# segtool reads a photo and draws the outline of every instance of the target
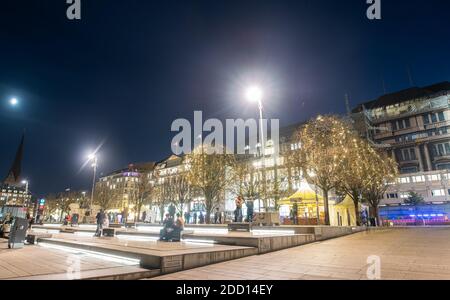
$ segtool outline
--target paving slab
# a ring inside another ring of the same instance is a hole
[[[180,280],[187,280],[195,275],[197,279],[207,280],[211,278],[226,280],[233,280],[235,274],[244,274],[249,278],[255,278],[267,280],[288,279],[324,279],[331,280],[335,279],[368,280],[368,272],[378,265],[372,258],[379,258],[380,279],[393,280],[414,279],[412,280],[450,279],[450,227],[426,227],[424,228],[411,228],[389,229],[367,231],[329,240],[322,241],[270,253],[248,257],[157,277],[153,279]]]

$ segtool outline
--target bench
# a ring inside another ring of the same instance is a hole
[[[29,233],[26,238],[26,242],[29,244],[36,244],[40,238],[51,238],[52,236],[51,234],[47,233]]]
[[[60,229],[60,233],[75,233],[77,230],[74,228],[68,227],[64,227]]]
[[[103,228],[102,231],[102,235],[105,236],[110,237],[114,237],[115,235],[115,230],[117,229],[109,227],[107,228]]]
[[[130,223],[132,222],[128,223],[125,223],[125,228],[135,228],[136,227],[136,223],[134,222]]]
[[[122,224],[118,223],[110,223],[109,226],[109,228],[121,228],[122,226]]]
[[[250,232],[251,230],[251,224],[249,223],[237,222],[235,223],[229,223],[228,226],[228,231],[241,231]]]

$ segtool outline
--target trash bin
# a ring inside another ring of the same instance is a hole
[[[10,230],[8,244],[8,248],[22,248],[25,240],[28,227],[28,220],[24,218],[21,218],[15,217]]]

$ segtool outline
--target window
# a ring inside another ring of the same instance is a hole
[[[421,175],[417,176],[413,176],[412,178],[412,181],[415,183],[425,182],[425,176]]]
[[[386,196],[387,199],[396,199],[398,198],[398,194],[396,193],[387,193]]]
[[[398,130],[408,128],[412,125],[410,125],[410,120],[408,119],[402,119],[404,120],[400,120],[391,122],[392,130]]]
[[[401,177],[398,179],[400,184],[401,182],[402,184],[406,183],[410,183],[410,178],[408,177]]]
[[[409,193],[405,192],[401,192],[403,193],[400,193],[400,197],[401,199],[405,199],[409,197]]]
[[[436,156],[441,156],[450,155],[450,142],[446,143],[444,143],[436,144],[434,145],[434,149],[433,154]]]
[[[432,175],[428,175],[428,180],[431,181],[437,181],[441,180],[441,178],[440,174],[436,174]]]
[[[436,113],[432,113],[421,116],[423,117],[423,122],[425,125],[438,122],[438,121],[441,122],[445,121],[445,115],[443,111]]]
[[[406,149],[401,149],[399,155],[399,160],[402,161],[406,161],[415,160],[417,159],[416,156],[415,148],[404,148]]]
[[[437,122],[437,118],[436,114],[432,113],[434,114],[431,114],[431,119],[432,123],[436,123]]]
[[[413,166],[414,167],[405,167],[400,169],[400,173],[402,174],[406,174],[418,172],[418,168]]]
[[[444,163],[442,164],[437,164],[437,166],[436,166],[438,170],[450,170],[450,163]],[[448,174],[444,174],[445,179],[446,179],[450,178],[448,176]]]
[[[445,196],[445,190],[443,189],[439,189],[435,190],[432,190],[432,196],[434,197],[441,196]]]
[[[409,119],[405,119],[404,121],[405,125],[405,128],[407,128],[411,127],[410,122],[410,120]]]

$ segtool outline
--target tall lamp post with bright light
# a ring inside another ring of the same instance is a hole
[[[29,186],[29,181],[27,180],[22,180],[21,182],[24,186],[25,184],[25,201],[28,202],[28,198]]]
[[[255,86],[250,86],[246,91],[246,97],[249,101],[256,102],[257,102],[259,110],[259,116],[260,138],[260,156],[262,160],[261,164],[262,170],[264,173],[265,163],[265,143],[264,139],[263,120],[263,108],[262,101],[263,93],[261,89],[259,87]],[[261,203],[259,203],[259,212],[261,212]],[[258,198],[261,198],[261,194],[260,197]]]
[[[93,203],[95,188],[96,175],[98,158],[96,154],[94,153],[93,153],[88,156],[88,160],[92,162],[91,166],[93,167],[93,178],[91,194],[90,204],[89,211],[90,209],[90,214],[92,217],[92,211]]]

